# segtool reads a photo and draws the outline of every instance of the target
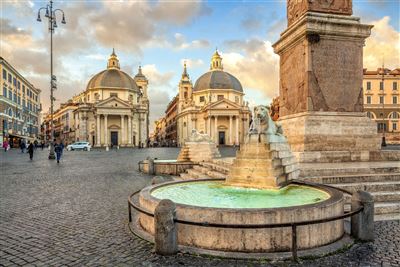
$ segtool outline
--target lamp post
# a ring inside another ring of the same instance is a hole
[[[382,74],[381,78],[382,88],[383,99],[382,106],[384,116],[383,117],[383,132],[381,145],[382,147],[386,147],[387,146],[386,141],[385,134],[386,130],[386,126],[385,117],[386,119],[385,110],[385,99],[384,82],[384,78],[385,72],[384,63],[382,66]]]
[[[66,24],[65,18],[64,11],[60,9],[53,10],[53,2],[54,1],[50,0],[46,7],[42,7],[38,10],[38,14],[37,21],[41,22],[40,12],[45,9],[45,16],[48,20],[48,29],[50,33],[50,70],[51,74],[50,85],[50,97],[51,105],[50,110],[51,116],[50,131],[50,150],[48,158],[51,159],[55,159],[54,146],[54,123],[53,118],[54,112],[53,106],[55,98],[54,99],[53,92],[57,87],[57,83],[56,85],[57,80],[55,75],[53,75],[53,37],[54,29],[57,28],[56,15],[57,11],[62,14],[62,18],[61,23]]]

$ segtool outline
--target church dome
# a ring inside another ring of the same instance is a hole
[[[213,55],[211,60],[210,71],[204,74],[198,78],[195,84],[193,91],[199,91],[209,89],[231,89],[236,91],[243,92],[242,86],[239,80],[234,76],[227,72],[223,71],[222,59],[217,51]]]
[[[107,69],[100,72],[93,76],[88,83],[87,89],[98,88],[106,88],[125,89],[138,91],[138,87],[136,83],[132,77],[126,73],[120,70],[119,61],[113,49],[113,52],[110,57],[108,61]]]

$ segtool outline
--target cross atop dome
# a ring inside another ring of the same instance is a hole
[[[213,55],[211,59],[210,70],[223,70],[222,59],[222,58],[219,54],[217,48]]]
[[[119,69],[120,69],[119,60],[116,54],[115,53],[115,49],[113,48],[112,54],[110,56],[108,60],[107,68],[110,69],[114,69],[112,68]]]

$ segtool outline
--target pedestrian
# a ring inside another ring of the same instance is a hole
[[[7,152],[9,145],[8,141],[7,140],[6,138],[3,142],[3,147],[5,152]]]
[[[41,141],[41,150],[43,150],[45,145],[45,142],[43,141]]]
[[[34,147],[33,142],[32,144],[29,140],[28,143],[28,151],[30,159],[31,160],[33,160]]]
[[[60,143],[56,143],[54,148],[55,150],[57,161],[57,163],[59,163],[62,155],[62,150],[63,150],[61,145]]]
[[[34,147],[36,151],[38,145],[38,141],[36,139],[34,142]]]
[[[25,142],[21,139],[20,144],[21,153],[25,153],[25,150],[26,146]]]

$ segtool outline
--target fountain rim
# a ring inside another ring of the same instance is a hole
[[[309,183],[304,181],[299,182],[292,180],[287,185],[293,184],[302,185],[313,188],[323,191],[329,195],[329,198],[315,203],[300,205],[296,205],[284,207],[266,208],[226,208],[206,207],[193,205],[183,204],[178,202],[174,202],[177,207],[188,208],[202,209],[207,210],[226,211],[226,212],[238,210],[244,210],[250,212],[270,211],[274,211],[278,209],[285,210],[295,209],[300,207],[303,208],[310,208],[319,206],[323,204],[327,206],[332,205],[338,201],[342,200],[343,192],[336,188],[331,187],[320,184]],[[153,202],[158,202],[162,200],[162,199],[154,197],[152,194],[153,191],[162,187],[177,184],[187,183],[206,182],[208,181],[211,182],[225,181],[225,178],[208,178],[204,179],[189,180],[179,181],[175,181],[167,182],[155,185],[151,185],[144,188],[140,192],[140,196],[145,198]]]

